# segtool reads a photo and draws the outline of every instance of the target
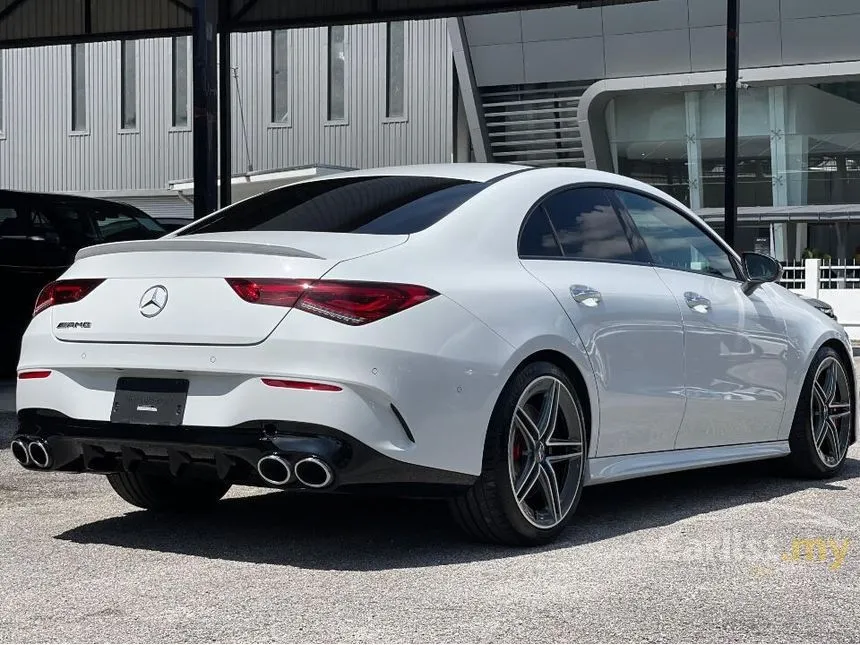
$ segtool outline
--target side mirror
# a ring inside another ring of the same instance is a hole
[[[755,288],[762,284],[770,282],[776,282],[781,279],[783,271],[782,265],[775,259],[767,255],[750,252],[742,254],[743,266],[746,278],[745,291],[750,294]]]

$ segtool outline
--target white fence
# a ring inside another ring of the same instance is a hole
[[[860,340],[860,264],[833,264],[817,259],[810,259],[797,263],[788,263],[784,265],[783,279],[779,282],[785,287],[797,293],[822,300],[831,305],[839,321],[846,329],[853,340]]]

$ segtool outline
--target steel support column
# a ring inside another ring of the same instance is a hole
[[[219,147],[220,207],[228,206],[232,200],[231,188],[232,168],[232,136],[231,83],[231,33],[227,27],[225,17],[229,15],[229,0],[221,0],[220,12],[222,28],[219,37],[219,95],[218,99],[219,111]]]
[[[218,135],[217,130],[218,113],[217,68],[217,0],[195,0],[192,35],[193,43],[193,159],[194,185],[194,219],[206,216],[217,208]]]
[[[725,209],[724,238],[729,245],[736,248],[737,196],[738,119],[738,91],[739,69],[738,41],[739,23],[739,0],[727,0],[726,63],[726,93],[725,120],[726,124],[725,141]]]

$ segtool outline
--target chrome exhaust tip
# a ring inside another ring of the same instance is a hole
[[[14,457],[21,466],[28,466],[32,463],[28,452],[27,445],[22,439],[16,439],[11,442],[11,451]]]
[[[263,480],[272,485],[281,486],[287,484],[291,480],[293,472],[290,463],[281,456],[272,454],[261,457],[257,463],[257,469],[258,473]]]
[[[27,445],[27,450],[30,461],[36,467],[45,469],[50,467],[52,461],[48,447],[46,443],[42,441],[32,441]]]
[[[324,461],[316,457],[306,457],[295,464],[295,474],[300,483],[309,488],[319,489],[324,488],[332,484],[334,480],[334,473],[331,467]]]

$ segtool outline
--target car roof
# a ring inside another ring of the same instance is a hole
[[[322,179],[340,177],[412,176],[433,177],[465,181],[486,182],[520,171],[529,170],[533,167],[523,165],[495,163],[441,163],[435,164],[411,165],[371,168],[328,175]]]
[[[106,204],[125,207],[127,204],[112,201],[98,198],[58,193],[46,193],[0,189],[0,198],[5,197],[15,197],[21,199],[28,199],[64,203],[72,203],[76,202],[81,203]]]
[[[148,217],[150,217],[140,209],[124,202],[119,202],[98,198],[58,193],[47,193],[20,191],[0,189],[0,200],[7,198],[14,198],[25,200],[47,202],[55,204],[82,204],[112,206],[111,207],[131,210],[138,214]]]
[[[434,177],[466,181],[485,182],[499,181],[522,172],[556,173],[565,183],[602,183],[629,188],[654,195],[671,202],[685,211],[690,212],[688,207],[669,195],[644,182],[621,175],[589,168],[549,166],[545,167],[516,164],[467,162],[469,163],[448,163],[398,166],[373,168],[344,172],[313,179],[309,181],[323,181],[327,179],[347,177],[410,176]]]

